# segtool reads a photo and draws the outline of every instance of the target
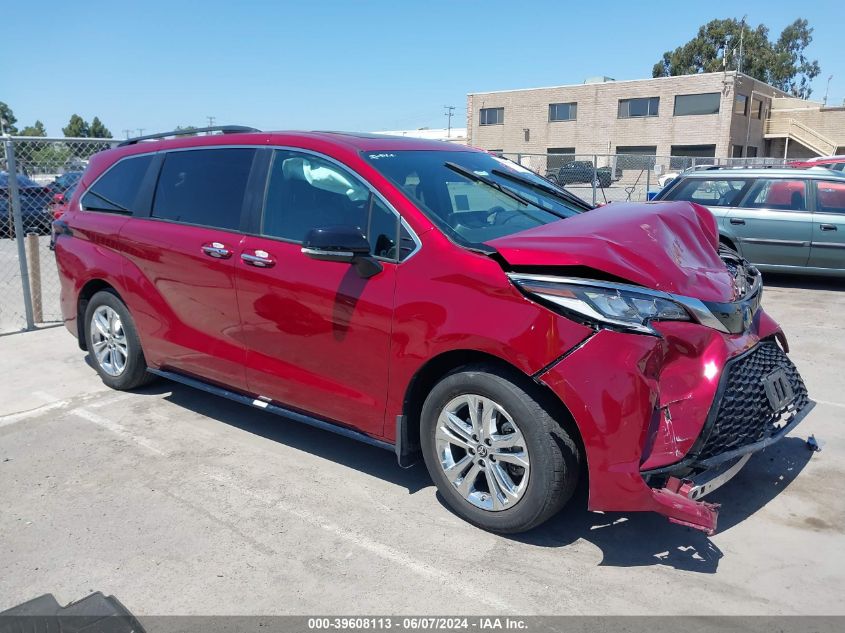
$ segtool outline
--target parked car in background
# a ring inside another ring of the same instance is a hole
[[[67,211],[69,202],[77,186],[78,182],[72,185],[62,192],[53,194],[50,204],[50,210],[53,220],[57,220]]]
[[[49,209],[50,196],[48,190],[26,176],[18,174],[16,179],[21,202],[21,214],[24,231],[37,233],[41,235],[49,234],[52,218]],[[14,237],[14,226],[9,189],[9,173],[0,171],[0,238]]]
[[[158,375],[270,412],[394,451],[403,467],[421,456],[445,503],[465,520],[491,531],[510,533],[531,529],[565,507],[579,481],[588,486],[591,510],[657,511],[672,521],[713,533],[719,510],[701,498],[737,473],[751,454],[785,436],[814,406],[788,354],[785,334],[761,306],[761,274],[734,253],[720,252],[718,225],[704,207],[684,201],[662,204],[616,203],[597,209],[524,168],[481,151],[443,142],[338,132],[262,132],[223,128],[226,134],[163,139],[178,132],[129,141],[93,157],[64,214],[53,225],[64,321],[108,387],[132,390]]]
[[[788,163],[788,166],[796,168],[823,168],[841,172],[845,170],[845,156],[834,156],[832,157],[822,157],[805,161],[795,161]]]
[[[46,186],[51,196],[57,194],[62,193],[78,183],[82,175],[83,171],[71,171],[58,176]]]
[[[613,180],[611,167],[599,167],[594,170],[592,161],[582,161],[578,160],[568,162],[560,166],[560,168],[551,170],[546,173],[546,178],[556,184],[565,185],[569,184],[586,183],[592,184],[595,179],[595,185],[606,188],[610,186]]]
[[[716,216],[719,226],[720,240],[763,271],[845,275],[845,173],[823,169],[772,168],[765,169],[720,168],[685,173],[656,196],[655,200],[694,202],[705,206]]]

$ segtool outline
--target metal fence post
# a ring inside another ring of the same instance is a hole
[[[17,172],[13,142],[7,137],[4,142],[8,176],[9,202],[11,206],[20,270],[25,312],[26,330],[34,330],[34,323],[30,291],[30,283],[24,239],[24,231],[21,208],[21,204],[17,182]]]
[[[597,194],[596,190],[597,178],[597,155],[593,155],[593,159],[592,163],[593,167],[592,188],[592,203],[594,207],[597,203]]]

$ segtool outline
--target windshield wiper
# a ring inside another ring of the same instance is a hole
[[[542,183],[535,182],[527,178],[496,169],[492,169],[492,173],[498,176],[512,180],[526,185],[554,196],[558,198],[575,204],[590,211],[593,207],[578,197],[571,193],[564,190],[560,190],[550,185],[546,185]]]
[[[482,183],[527,206],[533,206],[544,211],[548,210],[515,192],[503,186],[494,180],[484,177],[462,166],[452,162],[447,162],[443,164],[448,168],[474,181]]]

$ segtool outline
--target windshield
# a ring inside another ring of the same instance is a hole
[[[512,162],[481,152],[429,151],[364,152],[364,158],[396,185],[445,233],[463,245],[475,246],[494,239],[567,218],[589,209],[589,205],[570,198],[568,193],[558,191],[546,180]]]

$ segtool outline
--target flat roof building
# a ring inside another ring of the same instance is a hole
[[[467,100],[467,144],[488,150],[514,154],[632,154],[729,158],[762,156],[801,157],[836,153],[845,143],[845,108],[823,108],[822,104],[791,98],[787,93],[741,73],[732,71],[625,81],[616,81],[606,77],[593,78],[583,84],[468,94]]]

